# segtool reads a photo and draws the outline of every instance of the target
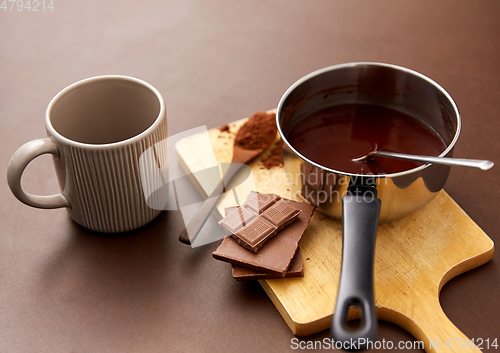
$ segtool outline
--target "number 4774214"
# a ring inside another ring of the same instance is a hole
[[[3,0],[0,6],[0,10],[7,11],[15,11],[13,10],[22,11],[42,12],[49,11],[53,11],[54,9],[53,0],[50,0],[50,2],[46,2],[46,0]]]

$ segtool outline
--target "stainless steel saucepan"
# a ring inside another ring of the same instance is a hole
[[[277,124],[283,143],[284,170],[301,184],[303,197],[325,214],[343,220],[343,245],[341,274],[337,300],[331,330],[334,339],[345,343],[376,339],[377,325],[373,288],[373,266],[376,234],[378,222],[390,222],[413,213],[430,202],[443,187],[449,175],[450,165],[426,164],[413,169],[392,174],[380,175],[354,174],[326,167],[306,158],[289,142],[289,132],[299,123],[321,109],[340,104],[368,104],[381,105],[420,119],[440,134],[447,146],[439,157],[451,157],[460,132],[461,121],[456,105],[448,93],[438,84],[424,75],[408,69],[390,64],[361,62],[336,65],[318,70],[300,79],[287,90],[279,103],[277,113]],[[361,326],[354,330],[347,325],[347,313],[351,306],[359,307],[361,314]]]

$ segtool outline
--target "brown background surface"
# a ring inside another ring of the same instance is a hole
[[[29,140],[45,136],[43,120],[46,106],[58,91],[77,80],[100,74],[126,74],[151,82],[166,98],[170,135],[205,124],[210,128],[251,115],[254,111],[275,108],[283,92],[299,77],[321,67],[352,61],[381,61],[405,66],[428,75],[446,88],[455,100],[463,117],[463,130],[455,151],[455,156],[498,160],[500,149],[500,2],[494,1],[218,1],[54,1],[54,12],[0,11],[0,175],[4,176],[0,188],[0,352],[261,352],[290,351],[293,335],[258,283],[238,283],[232,280],[228,265],[210,258],[215,244],[192,250],[176,240],[183,225],[179,212],[164,212],[157,220],[140,230],[118,236],[105,236],[89,232],[73,223],[64,210],[39,210],[24,206],[12,196],[5,180],[8,161],[18,147]],[[497,253],[492,261],[449,282],[442,290],[441,302],[449,318],[470,338],[500,338],[500,273]],[[500,165],[487,172],[463,168],[453,169],[445,189],[494,241],[500,240],[499,183]],[[32,193],[50,194],[58,189],[50,156],[42,156],[28,166],[22,185]],[[382,321],[377,338],[396,341],[413,339],[406,331]],[[326,331],[308,338],[318,340],[329,336]]]

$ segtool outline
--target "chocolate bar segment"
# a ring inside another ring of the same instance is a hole
[[[225,210],[226,215],[219,223],[224,229],[228,235],[232,235],[254,220],[257,216],[256,214],[250,211],[244,207],[232,207]]]
[[[232,235],[233,239],[239,244],[245,248],[255,253],[259,252],[258,251],[267,240],[275,235],[277,231],[277,227],[271,224],[262,218],[258,217],[249,224]]]
[[[273,225],[278,228],[278,231],[282,229],[289,224],[295,220],[299,215],[301,211],[293,206],[288,202],[282,199],[276,203],[262,213],[261,217]]]
[[[257,214],[261,214],[267,209],[280,200],[279,196],[275,194],[265,194],[254,191],[251,191],[243,205]]]
[[[282,278],[282,276],[277,274],[260,272],[245,268],[234,265],[232,265],[232,274],[235,279],[239,281],[252,280],[269,279]],[[302,277],[304,273],[303,270],[303,262],[301,253],[299,247],[290,265],[285,274],[284,278],[297,277]]]
[[[289,200],[290,204],[301,211],[297,219],[291,224],[266,242],[265,246],[261,248],[257,254],[247,250],[241,246],[231,237],[224,238],[221,244],[212,254],[215,259],[231,263],[238,266],[247,268],[266,273],[273,273],[284,277],[298,247],[298,243],[307,227],[314,211],[314,207],[308,204]]]

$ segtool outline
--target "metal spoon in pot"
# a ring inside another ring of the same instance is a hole
[[[378,147],[375,143],[375,149],[359,157],[353,158],[352,161],[361,162],[367,162],[370,158],[377,157],[384,157],[396,159],[426,163],[445,164],[443,165],[460,166],[473,167],[478,168],[484,170],[488,170],[494,166],[494,162],[487,160],[466,159],[443,157],[437,157],[416,155],[399,153],[380,151],[378,151]]]

